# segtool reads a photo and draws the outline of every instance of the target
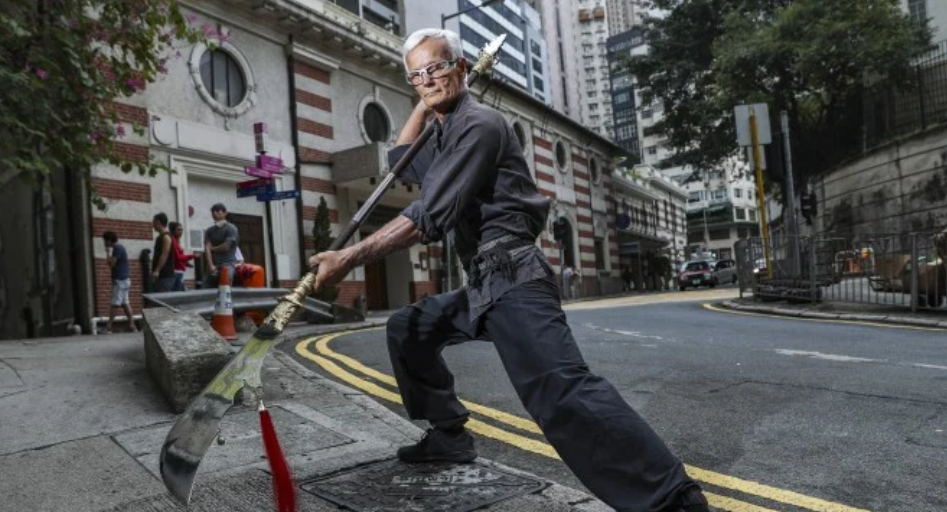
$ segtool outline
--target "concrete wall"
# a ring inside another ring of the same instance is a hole
[[[879,148],[862,158],[844,165],[814,180],[814,186],[818,199],[818,215],[813,227],[815,232],[861,236],[873,233],[890,233],[939,230],[947,226],[947,127],[943,127]]]

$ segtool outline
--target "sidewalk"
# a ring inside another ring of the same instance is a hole
[[[723,306],[732,310],[817,319],[833,319],[870,322],[914,327],[937,328],[947,328],[947,310],[936,311],[926,310],[919,310],[913,313],[907,308],[889,305],[852,303],[832,301],[793,304],[782,301],[772,302],[757,301],[751,296],[741,299],[735,299],[722,302]]]
[[[0,497],[0,511],[185,511],[166,492],[158,474],[158,451],[175,417],[145,369],[141,334],[115,334],[111,335],[0,342]],[[278,350],[272,350],[264,365],[265,397],[296,478],[299,511],[331,511],[341,507],[319,496],[342,496],[352,508],[365,500],[387,470],[403,471],[405,466],[392,460],[397,446],[417,441],[423,430],[380,405],[366,395],[316,375]],[[229,411],[222,425],[223,446],[212,445],[203,461],[188,511],[273,511],[271,483],[260,439],[258,415],[253,408],[238,406]],[[521,511],[604,511],[611,510],[588,495],[488,461],[480,460],[474,464],[455,467],[451,479],[494,479],[492,499],[504,499],[488,506],[486,510]],[[422,475],[414,481],[389,477],[380,485],[388,500],[409,500],[412,492],[443,501],[451,495]],[[320,333],[383,324],[385,318],[373,317],[358,325],[292,326],[281,343]],[[464,506],[444,505],[430,510],[470,510]],[[443,467],[414,469],[444,475]]]

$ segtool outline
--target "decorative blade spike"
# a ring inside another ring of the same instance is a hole
[[[495,39],[484,47],[483,51],[493,56],[495,56],[505,41],[507,34],[501,34]]]

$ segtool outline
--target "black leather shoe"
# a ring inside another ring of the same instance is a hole
[[[684,490],[675,498],[674,505],[666,512],[710,512],[709,503],[699,487],[695,485]]]
[[[421,440],[416,444],[399,448],[397,454],[399,460],[409,463],[416,463],[440,461],[455,462],[471,462],[477,458],[473,438],[465,429],[460,429],[456,434],[434,428],[427,430]]]

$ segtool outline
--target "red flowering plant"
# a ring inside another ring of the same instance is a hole
[[[206,38],[206,32],[192,26],[181,12],[177,0],[5,0],[0,15],[0,116],[0,186],[14,178],[41,184],[50,172],[78,172],[87,177],[94,164],[107,161],[125,171],[153,176],[168,167],[160,163],[128,160],[115,151],[114,141],[125,136],[125,129],[114,106],[115,99],[134,95],[165,73],[168,59],[181,54],[177,49]],[[144,135],[145,126],[132,125],[137,134]],[[93,201],[103,209],[104,202],[93,193]]]

